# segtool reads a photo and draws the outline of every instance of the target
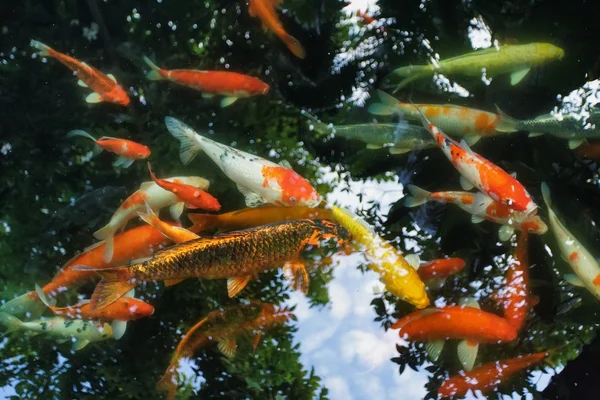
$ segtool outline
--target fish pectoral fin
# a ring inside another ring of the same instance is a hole
[[[183,212],[184,206],[184,202],[178,202],[170,207],[169,210],[171,217],[175,220],[179,222],[180,220],[181,215]]]
[[[79,80],[78,79],[77,84],[81,87],[87,88],[89,86],[86,83],[81,80]]]
[[[224,97],[220,102],[220,107],[223,108],[230,106],[238,100],[238,98],[233,96],[227,96],[229,97]]]
[[[288,169],[293,170],[293,168],[289,161],[287,160],[283,160],[278,163],[278,164],[284,168]]]
[[[416,254],[409,254],[405,256],[404,257],[405,261],[415,269],[418,269],[420,266],[420,257]]]
[[[409,148],[405,148],[389,147],[388,149],[390,154],[395,155],[405,154],[411,151],[411,149]]]
[[[106,75],[110,78],[108,79],[110,79],[114,82],[116,83],[117,81],[114,75],[109,73],[109,74]]]
[[[477,135],[468,135],[463,138],[464,141],[469,147],[475,145],[481,138],[481,136]]]
[[[544,135],[544,133],[540,132],[530,132],[528,136],[529,138],[533,138],[538,137]]]
[[[433,341],[425,342],[424,347],[430,359],[435,362],[438,361],[439,358],[443,350],[445,342],[444,340],[435,340]]]
[[[111,324],[114,340],[118,340],[123,337],[126,331],[127,325],[127,321],[113,320]]]
[[[571,150],[575,149],[585,142],[585,140],[581,139],[575,139],[573,140],[569,140],[568,142],[568,146]]]
[[[82,349],[87,346],[90,342],[89,340],[83,339],[75,339],[75,341],[74,341],[71,349],[74,351],[78,351]]]
[[[180,283],[185,280],[185,278],[181,278],[179,279],[175,279],[165,280],[164,282],[166,287],[174,286],[175,285]]]
[[[95,92],[88,95],[85,100],[86,102],[91,104],[103,102],[102,96]]]
[[[60,344],[66,343],[66,342],[71,340],[70,338],[66,337],[64,338],[58,338],[57,337],[56,342]]]
[[[253,277],[250,275],[245,275],[241,276],[233,277],[227,280],[227,284],[228,296],[231,298],[235,297],[236,295],[244,289],[251,279]]]
[[[140,185],[139,190],[145,190],[149,188],[150,186],[155,185],[157,185],[152,181],[145,181],[147,182],[142,182]]]
[[[469,190],[473,189],[474,185],[464,177],[462,175],[460,178],[460,184],[463,189],[468,191]]]
[[[115,167],[118,167],[127,168],[131,166],[135,160],[134,160],[130,158],[120,156],[114,161],[112,165]]]
[[[505,242],[509,240],[512,236],[514,232],[514,228],[512,226],[508,225],[503,225],[499,228],[498,233],[498,237],[500,241]]]
[[[432,290],[440,290],[446,282],[447,278],[443,277],[437,277],[427,281],[426,284],[427,287]]]
[[[383,148],[383,146],[375,144],[370,144],[370,143],[366,145],[366,148],[370,150],[377,150]]]
[[[583,282],[577,275],[568,273],[564,274],[563,278],[570,284],[577,287],[583,287],[585,286]]]
[[[237,347],[236,338],[228,338],[220,341],[219,342],[217,346],[219,350],[222,354],[228,358],[234,358],[237,350]]]
[[[256,351],[256,347],[257,348],[262,336],[262,334],[263,333],[259,332],[252,336],[252,343],[253,351]]]
[[[291,261],[287,261],[284,265],[284,273],[291,283],[291,287],[295,290],[301,290],[304,294],[308,293],[309,284],[309,280],[305,265],[303,262],[296,260]]]
[[[368,108],[368,112],[373,115],[384,116],[388,116],[394,114],[396,111],[394,107],[386,104],[378,103],[372,103]]]
[[[245,199],[245,202],[248,207],[257,207],[265,203],[266,203],[262,197],[256,193],[238,184],[237,187],[240,192],[244,195]]]
[[[202,92],[202,97],[206,99],[210,99],[214,97],[216,95],[212,93]]]
[[[524,77],[530,72],[531,68],[527,68],[519,70],[518,70],[510,74],[510,82],[512,86],[516,85],[523,80]]]
[[[464,297],[459,300],[459,304],[464,307],[469,307],[473,308],[480,309],[479,303],[472,297]]]
[[[483,216],[487,215],[487,209],[493,201],[490,197],[481,192],[477,192],[473,198],[473,202],[471,206],[471,213],[475,216],[484,219]]]
[[[470,154],[474,154],[474,153],[465,139],[464,137],[460,142],[459,145],[463,150]]]
[[[473,224],[477,224],[483,222],[485,219],[481,217],[476,215],[472,215],[471,217],[471,221]]]
[[[478,342],[467,340],[463,340],[459,342],[457,349],[459,360],[463,367],[467,371],[471,371],[475,363],[477,356],[479,346]]]

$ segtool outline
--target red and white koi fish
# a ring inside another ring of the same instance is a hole
[[[39,51],[39,55],[43,57],[51,57],[56,59],[75,73],[79,79],[78,84],[83,87],[89,87],[94,93],[87,96],[86,103],[96,103],[104,101],[126,106],[131,102],[125,91],[117,83],[115,77],[111,74],[108,75],[85,63],[67,55],[59,52],[40,42],[35,40],[31,40],[30,45]]]
[[[551,229],[554,234],[562,256],[572,269],[575,274],[566,274],[564,277],[566,281],[575,286],[580,287],[584,287],[593,295],[600,300],[600,266],[596,260],[592,255],[566,228],[561,222],[551,207],[550,191],[546,183],[542,183],[542,192],[544,200],[547,206]]]
[[[136,217],[138,211],[144,211],[147,203],[154,210],[159,210],[166,207],[170,207],[170,212],[173,219],[178,220],[183,210],[184,202],[175,194],[162,188],[153,181],[141,183],[139,190],[134,193],[124,201],[111,218],[110,222],[104,227],[95,232],[93,237],[106,242],[104,254],[104,261],[109,262],[112,258],[113,254],[114,242],[113,238],[116,232],[126,227],[128,221]],[[203,190],[208,188],[209,183],[205,178],[193,177],[174,177],[165,180],[169,182],[181,183],[194,186]]]
[[[287,163],[276,164],[265,159],[216,142],[198,134],[189,126],[172,117],[165,117],[165,123],[170,133],[181,142],[181,149],[180,154],[183,164],[188,164],[202,149],[211,158],[228,177],[236,183],[238,188],[246,198],[246,204],[251,207],[265,203],[269,203],[282,206],[299,206],[316,207],[321,201],[320,196],[309,182],[291,169]]]
[[[537,207],[524,187],[516,179],[494,164],[471,150],[464,140],[459,143],[447,136],[428,120],[426,116],[421,113],[423,123],[444,153],[461,175],[461,185],[466,191],[475,187],[484,194],[516,211],[525,211],[528,215],[536,211]],[[476,199],[475,204],[480,203]]]
[[[136,160],[145,159],[150,156],[151,152],[147,146],[129,140],[103,136],[102,138],[96,139],[85,131],[81,130],[75,130],[68,133],[66,137],[74,137],[79,136],[87,138],[91,140],[95,143],[94,154],[99,154],[103,149],[112,152],[118,155],[119,157],[113,164],[113,166],[120,166],[127,169]]]
[[[413,185],[408,185],[407,188],[410,194],[404,201],[405,206],[410,207],[415,207],[423,204],[429,201],[434,201],[454,204],[472,215],[471,219],[473,223],[479,223],[486,220],[502,225],[499,230],[499,240],[504,241],[509,240],[515,230],[526,231],[534,234],[541,235],[547,232],[548,227],[538,215],[528,215],[524,212],[516,211],[507,205],[500,203],[481,193],[462,192],[460,191],[436,192],[430,192]]]
[[[149,80],[168,80],[176,83],[202,92],[203,97],[210,98],[216,95],[225,96],[221,101],[221,107],[226,107],[232,104],[240,98],[245,98],[258,95],[263,95],[268,93],[270,89],[269,85],[257,78],[243,74],[227,71],[210,71],[181,69],[169,70],[162,69],[157,66],[148,58],[144,56],[144,61],[152,69],[146,75]]]

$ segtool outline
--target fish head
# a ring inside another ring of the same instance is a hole
[[[106,100],[112,103],[124,106],[128,106],[130,103],[130,99],[125,91],[121,87],[117,85],[114,89],[107,93],[101,96]]]
[[[264,180],[263,187],[269,186],[280,192],[280,199],[277,203],[283,206],[304,206],[314,208],[320,204],[321,199],[315,188],[304,178],[291,169],[280,166],[265,166],[261,169]]]
[[[565,53],[563,49],[559,47],[549,43],[545,43],[541,44],[542,47],[542,51],[548,58],[553,59],[557,59],[562,60],[564,57]]]
[[[127,310],[131,317],[131,319],[138,319],[150,316],[154,313],[154,307],[150,304],[140,300],[133,298],[122,298],[122,302],[123,306],[127,308]]]
[[[329,220],[319,219],[314,219],[312,221],[318,233],[318,238],[319,242],[323,242],[331,240],[335,241],[338,247],[349,241],[351,234],[347,229],[340,225]]]
[[[524,231],[535,234],[542,235],[546,233],[548,229],[547,225],[544,222],[538,215],[532,215],[524,219],[520,224],[520,228]]]

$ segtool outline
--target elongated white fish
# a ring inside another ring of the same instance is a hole
[[[598,263],[586,248],[568,231],[555,214],[551,207],[551,201],[549,188],[546,183],[542,183],[542,191],[543,197],[548,209],[551,230],[554,234],[560,250],[564,259],[571,267],[575,275],[569,274],[565,275],[565,280],[574,285],[580,287],[584,287],[593,295],[600,300],[600,267]]]

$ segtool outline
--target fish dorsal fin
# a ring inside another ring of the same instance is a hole
[[[425,342],[424,347],[430,359],[435,362],[438,361],[439,358],[443,350],[445,342],[444,340],[435,340],[433,341]]]
[[[420,266],[420,257],[416,254],[409,254],[405,256],[404,257],[405,261],[415,269],[418,269]]]
[[[477,301],[472,297],[465,297],[460,299],[459,304],[464,307],[469,307],[473,308],[480,309],[480,307]]]
[[[458,355],[459,360],[463,367],[467,371],[471,371],[475,363],[477,356],[479,345],[479,343],[474,341],[468,340],[465,339],[459,342],[457,349]]]
[[[234,338],[230,338],[224,339],[219,342],[217,346],[219,350],[222,354],[228,358],[234,358],[237,350],[237,346],[236,339],[234,336]]]
[[[460,184],[463,189],[464,190],[468,190],[466,191],[473,189],[474,185],[468,180],[463,176],[462,176],[458,179],[460,180]]]
[[[231,298],[235,297],[238,293],[244,289],[253,276],[249,275],[244,275],[242,276],[232,277],[227,280],[227,284],[228,296]]]
[[[112,81],[116,83],[117,81],[114,75],[109,73],[108,75],[107,73],[107,77],[112,80]]]

